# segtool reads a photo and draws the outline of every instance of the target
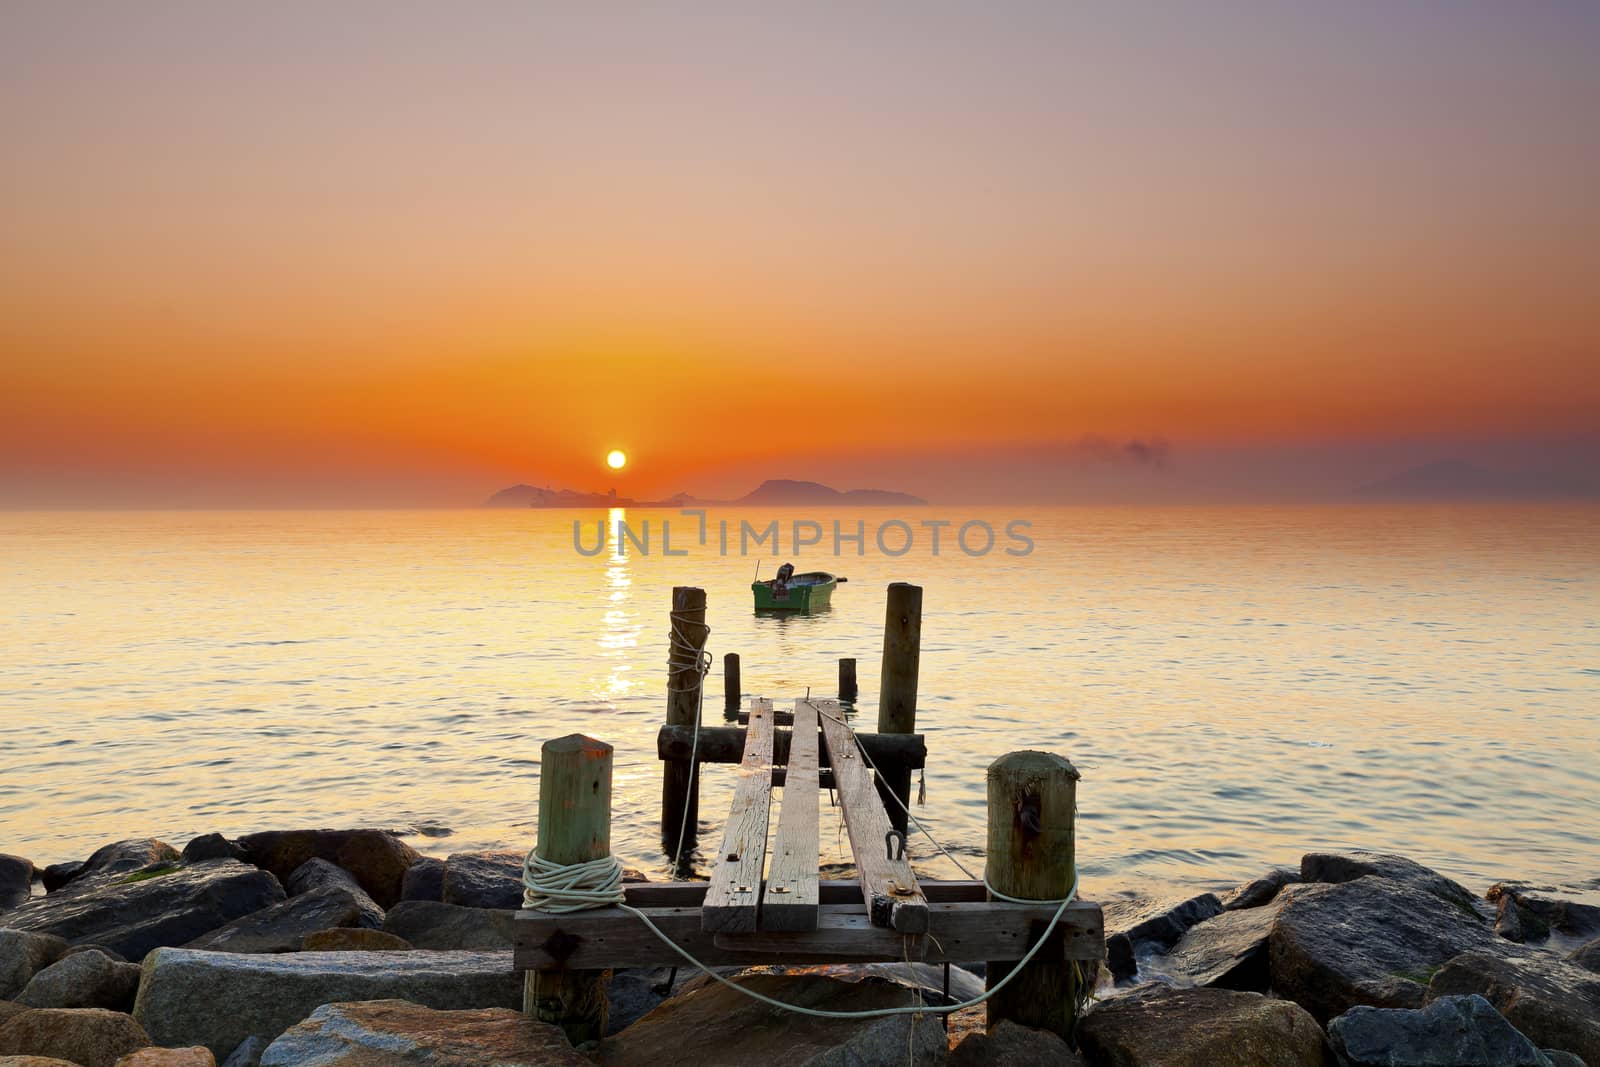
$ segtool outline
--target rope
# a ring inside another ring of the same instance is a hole
[[[698,646],[694,645],[681,633],[677,624],[681,620],[688,621],[683,611],[672,611],[671,618],[673,625],[670,630],[669,674],[668,693],[698,692],[698,698],[692,736],[690,762],[691,770],[697,766],[698,741],[703,717],[704,695],[704,681],[713,666],[713,657],[705,648],[705,642]],[[692,782],[685,794],[684,808],[680,816],[680,830],[673,858],[673,869],[676,873],[681,867],[682,854],[689,820],[689,811],[696,793],[696,787]],[[695,684],[692,688],[676,687],[672,684],[672,674],[685,669],[696,672]],[[710,627],[705,626],[705,641],[709,641]],[[679,654],[691,661],[687,664],[679,661]]]

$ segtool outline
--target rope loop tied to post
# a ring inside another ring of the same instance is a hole
[[[554,914],[563,914],[624,903],[625,895],[622,889],[622,864],[613,854],[595,860],[569,865],[558,864],[540,857],[536,847],[527,854],[523,867],[523,908]]]

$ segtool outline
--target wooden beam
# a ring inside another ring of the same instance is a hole
[[[642,909],[665,936],[709,966],[736,966],[778,961],[784,964],[897,961],[953,962],[1008,961],[1020,958],[1055,912],[1055,906],[975,902],[928,905],[932,932],[927,936],[907,935],[872,924],[860,903],[821,906],[815,931],[728,934],[704,931],[697,907]],[[560,915],[520,911],[514,923],[515,966],[519,969],[564,967],[587,970],[629,967],[686,966],[685,961],[632,914],[613,907]],[[1062,959],[1093,960],[1105,957],[1103,916],[1100,904],[1075,900],[1066,910],[1059,925]],[[1055,952],[1055,936],[1045,954]]]
[[[766,854],[771,799],[774,734],[774,719],[770,700],[753,700],[742,760],[720,852],[714,858],[710,883],[702,907],[703,928],[708,931],[754,931],[757,927],[757,915]]]
[[[657,882],[625,883],[623,887],[628,905],[641,908],[700,907],[710,884],[705,881],[688,882]],[[918,886],[931,903],[986,902],[989,896],[981,880],[948,880],[944,881],[921,881]],[[824,905],[861,905],[861,891],[859,882],[852,879],[827,879],[819,882],[819,904]]]
[[[830,753],[839,800],[867,911],[874,924],[910,934],[928,931],[928,902],[919,890],[907,855],[889,858],[887,839],[894,829],[880,799],[871,774],[856,747],[836,701],[820,701],[818,705],[823,735]]]
[[[773,858],[762,901],[761,930],[790,931],[813,931],[817,925],[819,890],[818,716],[816,706],[804,699],[795,701],[794,723],[778,829],[774,843]]]
[[[911,769],[923,768],[926,760],[926,742],[923,734],[888,734],[860,733],[859,737],[873,763],[879,767],[902,766]],[[733,726],[701,726],[696,760],[702,764],[736,764],[741,762],[746,730]],[[666,724],[658,732],[658,759],[687,763],[694,741],[693,727]],[[783,733],[776,737],[774,747],[774,764],[783,765],[788,763],[791,734]],[[821,767],[831,766],[829,754],[824,750],[820,754]]]

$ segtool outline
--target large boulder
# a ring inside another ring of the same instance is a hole
[[[215,1067],[215,1059],[209,1050],[202,1047],[174,1048],[149,1047],[128,1054],[117,1061],[116,1067]]]
[[[162,948],[147,958],[134,1015],[158,1044],[177,1046],[204,1044],[217,1056],[225,1056],[251,1035],[271,1040],[324,1004],[348,1001],[399,999],[438,1009],[521,1007],[523,983],[508,953],[436,952],[306,952],[287,954],[238,954]]]
[[[421,857],[415,850],[389,833],[379,830],[313,830],[269,831],[247,835],[238,840],[252,862],[285,881],[304,863],[313,858],[321,858],[349,871],[368,894],[384,909],[400,901],[405,870]]]
[[[748,1064],[782,1062],[800,1067],[862,1067],[873,1064],[943,1065],[949,1053],[943,1028],[934,1016],[898,1015],[869,1020],[823,1018],[775,1010],[720,984],[710,984],[670,999],[632,1025],[602,1042],[601,1061],[610,1067],[743,1067]],[[737,978],[739,985],[784,1003],[820,1010],[864,1010],[911,1005],[915,994],[893,983],[873,981],[851,982],[813,975],[751,974]]]
[[[0,1055],[54,1057],[85,1067],[113,1067],[122,1056],[151,1043],[145,1031],[128,1015],[101,1009],[80,1008],[76,1009],[35,1009],[14,1017],[0,1029]]]
[[[371,929],[381,929],[386,913],[361,886],[355,877],[341,867],[320,858],[313,858],[294,870],[285,884],[286,891],[293,897],[330,887],[343,888],[355,898],[360,912],[360,920],[357,925]]]
[[[66,885],[81,872],[84,866],[84,860],[66,861],[48,865],[40,871],[40,879],[47,893],[52,893],[62,888]]]
[[[95,851],[83,864],[74,876],[73,880],[98,873],[135,872],[158,864],[178,862],[182,855],[169,844],[154,838],[126,840],[110,843]]]
[[[55,934],[73,943],[100,945],[136,962],[154,948],[186,943],[229,922],[285,899],[282,887],[271,874],[232,860],[214,860],[191,865],[155,866],[131,872],[104,869],[80,876],[60,892],[32,900],[6,915],[8,925],[20,929]]]
[[[1522,935],[1507,939],[1520,941],[1539,941],[1552,934],[1560,935],[1569,945],[1600,936],[1600,906],[1547,896],[1515,883],[1502,882],[1491,887],[1485,897],[1499,906],[1499,916],[1503,919],[1508,914],[1513,915]]]
[[[1331,1021],[1327,1031],[1329,1042],[1343,1067],[1549,1067],[1545,1056],[1480,995],[1441,997],[1421,1009],[1387,1009],[1359,1006]]]
[[[49,934],[0,928],[0,1001],[8,1000],[23,990],[35,974],[60,958],[69,946],[65,939]]]
[[[591,1061],[573,1049],[559,1028],[507,1008],[440,1011],[397,1000],[326,1004],[272,1042],[260,1059],[261,1067],[300,1067],[310,1063],[322,1067],[367,1067],[380,1057],[382,1063],[397,1067],[447,1064],[456,1067],[591,1067]]]
[[[16,1003],[35,1008],[101,1008],[122,1012],[131,1010],[140,979],[140,969],[137,965],[116,960],[96,949],[69,954],[35,974],[23,991],[16,996]]]
[[[1266,1063],[1279,1067],[1324,1067],[1326,1052],[1323,1030],[1307,1012],[1294,1003],[1252,993],[1211,988],[1186,989],[1151,984],[1099,1003],[1079,1022],[1079,1046],[1096,1067],[1257,1067]]]
[[[220,833],[212,833],[191,839],[185,846],[181,854],[183,861],[191,863],[214,859],[232,859],[247,862],[247,854],[243,848]]]
[[[356,927],[362,917],[355,896],[342,887],[327,887],[288,899],[242,917],[187,943],[184,947],[211,951],[245,953],[278,953],[299,951],[306,935],[336,927]]]
[[[1214,986],[1228,989],[1266,992],[1271,986],[1269,940],[1279,908],[1276,904],[1229,911],[1190,927],[1179,941],[1165,954],[1149,959],[1146,968],[1150,974],[1169,979],[1181,985]]]
[[[1477,900],[1474,894],[1463,886],[1414,861],[1399,855],[1358,850],[1344,853],[1310,853],[1302,856],[1300,876],[1301,882],[1338,884],[1374,876],[1413,886],[1474,914]]]
[[[1008,1020],[1002,1020],[991,1030],[968,1033],[952,1050],[950,1060],[951,1067],[1086,1067],[1083,1058],[1073,1051],[1063,1039],[1051,1032],[1029,1028]]]
[[[27,901],[31,895],[34,867],[31,861],[18,856],[0,853],[0,913]]]
[[[524,853],[509,851],[453,853],[446,860],[442,881],[442,900],[446,903],[478,908],[519,909],[523,900],[523,871]]]
[[[1143,948],[1165,949],[1178,941],[1190,926],[1223,913],[1221,901],[1215,894],[1207,893],[1190,898],[1133,899],[1108,902],[1104,906],[1104,916],[1108,966],[1114,978],[1124,982],[1137,974],[1136,954]]]
[[[410,951],[416,947],[403,939],[379,930],[346,927],[323,930],[307,934],[300,948],[305,951]]]
[[[445,861],[436,858],[424,856],[407,869],[403,878],[402,889],[402,900],[442,901]]]
[[[499,950],[512,948],[516,912],[511,910],[471,908],[431,901],[404,901],[388,911],[383,927],[384,931],[403,938],[419,949],[448,950]]]
[[[1284,886],[1300,881],[1299,871],[1284,868],[1275,868],[1265,875],[1241,886],[1220,899],[1224,910],[1234,910],[1260,907],[1270,903]]]
[[[1430,1000],[1477,993],[1494,1006],[1509,1022],[1539,1046],[1573,1053],[1591,1064],[1600,1064],[1600,976],[1582,969],[1553,954],[1537,950],[1513,950],[1508,947],[1499,951],[1474,951],[1450,959],[1433,977],[1428,990]]]
[[[1412,883],[1370,875],[1345,883],[1291,885],[1280,893],[1269,944],[1271,977],[1274,991],[1299,1003],[1323,1022],[1360,1005],[1396,1008],[1417,1008],[1425,1001],[1426,985],[1436,970],[1459,953],[1504,944],[1475,912],[1441,904],[1439,896]]]
[[[1569,957],[1569,961],[1587,970],[1600,974],[1600,937],[1575,950]]]

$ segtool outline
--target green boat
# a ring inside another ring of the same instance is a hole
[[[757,612],[782,611],[807,613],[828,608],[835,585],[848,580],[825,572],[807,572],[795,574],[791,564],[785,564],[779,569],[777,578],[767,581],[754,581],[751,586],[754,596],[754,607]]]

